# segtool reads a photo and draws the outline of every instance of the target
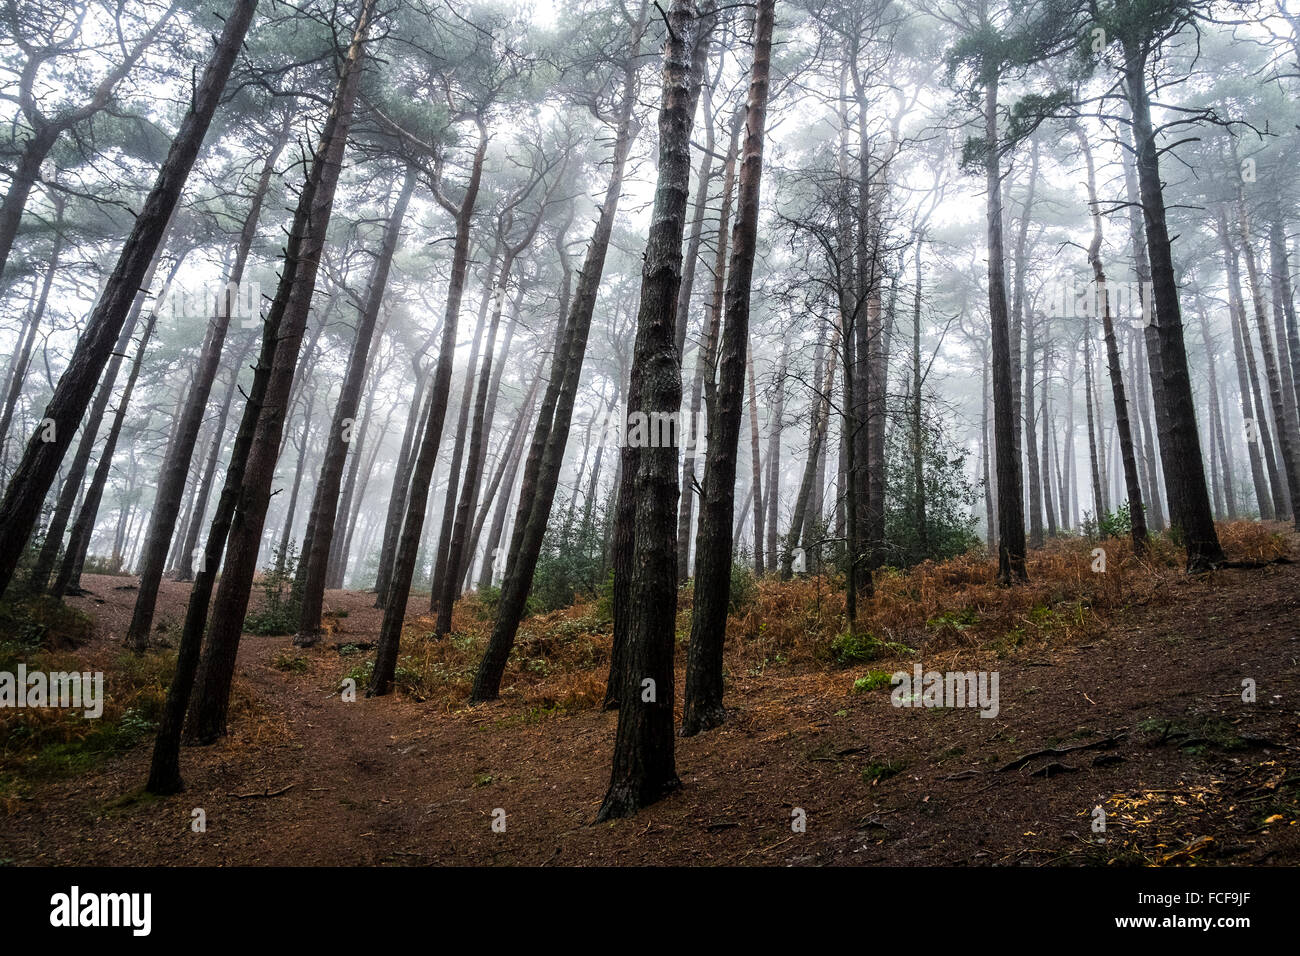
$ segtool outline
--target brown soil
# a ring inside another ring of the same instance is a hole
[[[372,640],[380,621],[369,594],[331,591],[326,607],[349,611],[327,643],[308,652],[302,673],[272,666],[294,651],[289,638],[244,637],[239,656],[239,692],[252,703],[236,709],[230,736],[219,745],[182,751],[187,791],[161,800],[138,796],[150,756],[147,742],[75,779],[44,781],[0,821],[0,858],[23,864],[319,864],[856,864],[1243,863],[1300,864],[1300,707],[1300,564],[1171,579],[1160,596],[1125,609],[1099,637],[995,657],[971,647],[925,657],[925,669],[996,669],[1000,674],[1000,714],[990,720],[971,709],[897,709],[885,689],[854,693],[853,681],[867,669],[769,669],[729,675],[730,720],[721,729],[677,743],[681,791],[629,820],[592,825],[607,782],[616,715],[588,708],[556,713],[522,706],[517,696],[474,709],[395,696],[347,703],[336,692],[338,676],[359,658],[342,659],[331,644]],[[130,579],[87,576],[88,595],[72,600],[96,619],[96,638],[79,652],[89,661],[112,661],[135,599]],[[181,620],[188,586],[167,583],[161,595],[160,617]],[[1090,830],[1094,806],[1108,815],[1104,838]],[[1243,677],[1257,682],[1257,702],[1242,702]],[[205,810],[207,832],[191,832],[192,809]],[[1016,758],[1049,748],[1059,749],[1008,770]],[[806,833],[791,830],[796,807],[806,812]],[[496,808],[506,811],[505,833],[491,827]]]

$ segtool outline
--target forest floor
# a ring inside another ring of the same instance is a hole
[[[418,637],[432,622],[412,609],[397,694],[365,699],[366,652],[380,621],[366,592],[329,592],[334,633],[316,649],[295,650],[289,637],[244,636],[229,736],[217,745],[181,751],[187,790],[163,799],[141,794],[152,737],[111,706],[119,736],[89,758],[69,743],[22,751],[10,728],[0,769],[0,861],[13,864],[189,865],[514,864],[542,865],[635,864],[1300,864],[1300,564],[1280,563],[1190,577],[1178,570],[1175,549],[1138,563],[1113,542],[1111,573],[1090,575],[1088,542],[1074,542],[1032,557],[1029,570],[1042,581],[1018,605],[990,589],[986,560],[963,560],[881,586],[882,606],[899,594],[926,605],[907,625],[904,612],[866,650],[836,638],[823,619],[836,610],[826,581],[761,582],[750,611],[733,618],[728,647],[727,724],[676,744],[681,790],[631,819],[593,825],[607,783],[617,715],[598,709],[608,661],[608,624],[595,603],[527,620],[500,701],[469,709],[463,695],[486,628],[471,599],[457,606],[457,634],[439,643]],[[140,708],[165,688],[166,647],[134,663],[119,645],[135,596],[130,578],[86,576],[87,593],[69,602],[94,618],[93,635],[49,658],[105,671],[107,693],[133,679]],[[918,664],[928,669],[996,670],[1000,678],[1000,711],[989,719],[973,708],[894,708],[888,685],[864,690],[861,678]],[[1233,558],[1295,556],[1298,539],[1283,528],[1252,526]],[[166,583],[159,608],[163,624],[182,618],[189,586]],[[338,682],[349,673],[359,680],[358,700],[341,700]],[[1092,832],[1097,806],[1105,810],[1105,834]],[[1243,701],[1245,678],[1256,681],[1256,701]],[[806,814],[806,832],[791,829],[798,809]],[[497,809],[505,811],[505,832],[492,828]],[[202,808],[206,830],[191,827]]]

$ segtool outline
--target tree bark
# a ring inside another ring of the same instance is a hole
[[[636,609],[627,631],[626,659],[609,788],[597,816],[598,822],[632,814],[680,787],[674,760],[674,645],[677,601],[676,524],[679,488],[676,444],[653,443],[640,449],[634,484],[635,510],[630,609]],[[663,63],[658,175],[653,212],[645,253],[631,378],[629,412],[680,416],[682,394],[681,357],[676,345],[677,299],[681,284],[682,246],[691,170],[690,135],[694,117],[693,91],[700,78],[697,43],[704,43],[712,24],[712,2],[702,14],[693,0],[673,0],[668,17]]]
[[[1162,440],[1161,454],[1166,488],[1174,517],[1186,544],[1188,572],[1205,571],[1223,562],[1224,555],[1217,536],[1207,489],[1183,337],[1181,311],[1173,264],[1158,163],[1158,153],[1145,83],[1145,57],[1139,54],[1131,40],[1125,39],[1125,82],[1132,115],[1137,157],[1137,175],[1142,203],[1151,270],[1161,369],[1160,387],[1169,419],[1168,448]]]
[[[998,78],[993,76],[986,82],[984,98],[984,157],[987,195],[988,271],[992,359],[992,375],[999,539],[999,559],[998,582],[1003,585],[1026,581],[1023,489],[1019,456],[1016,444],[1017,423],[1012,398],[1013,376],[1005,277],[1005,257],[1003,246],[1000,156],[1001,143],[998,127]]]
[[[727,282],[725,319],[720,352],[720,371],[716,400],[710,403],[711,410],[703,487],[690,641],[688,648],[682,734],[687,737],[717,726],[725,720],[723,660],[731,578],[731,523],[734,510],[735,480],[747,348],[752,279],[756,246],[770,73],[775,0],[759,0],[754,29],[754,54],[748,94],[746,127],[740,169],[736,216]],[[762,545],[755,541],[756,553]]]

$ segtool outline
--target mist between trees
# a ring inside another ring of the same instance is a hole
[[[1026,554],[1057,539],[1127,537],[1135,555],[1172,540],[1190,573],[1228,566],[1215,521],[1293,521],[1300,484],[1300,345],[1293,286],[1300,146],[1300,17],[1287,0],[856,0],[461,2],[402,0],[9,4],[1,14],[0,340],[6,352],[0,430],[0,592],[14,607],[80,594],[83,574],[121,575],[139,589],[123,643],[140,655],[159,645],[158,592],[165,578],[191,583],[147,786],[161,794],[181,787],[179,743],[211,744],[226,733],[237,650],[247,634],[290,634],[305,648],[327,635],[332,590],[369,591],[383,616],[363,694],[392,693],[409,617],[428,614],[436,639],[454,636],[456,603],[473,592],[494,615],[468,700],[496,700],[525,615],[604,596],[613,624],[605,706],[619,711],[604,819],[631,814],[678,788],[673,741],[725,723],[723,648],[735,580],[819,575],[844,599],[843,633],[859,640],[881,575],[963,555],[985,555],[1005,588],[1028,584]],[[693,583],[685,660],[676,660],[678,595]],[[674,715],[678,664],[685,663],[682,717]]]

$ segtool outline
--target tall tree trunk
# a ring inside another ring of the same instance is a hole
[[[1219,207],[1217,226],[1223,252],[1229,299],[1229,322],[1231,329],[1245,437],[1257,504],[1261,520],[1272,520],[1286,513],[1267,428],[1259,427],[1264,417],[1254,352],[1246,331],[1243,302],[1240,289],[1239,258],[1229,231],[1225,209]],[[1267,457],[1267,479],[1261,449]]]
[[[1121,165],[1124,177],[1130,242],[1141,303],[1141,329],[1143,337],[1143,352],[1147,362],[1148,382],[1155,421],[1156,441],[1146,452],[1154,472],[1158,462],[1163,473],[1162,456],[1171,445],[1169,413],[1162,384],[1163,374],[1161,361],[1158,305],[1154,292],[1150,259],[1147,249],[1148,238],[1143,218],[1142,198],[1135,163],[1128,149],[1121,149]],[[1161,480],[1151,480],[1151,510],[1158,513],[1159,521],[1149,523],[1160,531],[1164,528],[1165,489]],[[1170,493],[1168,505],[1170,526],[1183,526],[1176,509],[1181,505]]]
[[[342,68],[333,102],[301,192],[288,240],[280,281],[265,320],[262,350],[252,392],[247,403],[205,554],[209,564],[217,564],[214,542],[225,540],[225,564],[216,589],[196,681],[199,692],[191,703],[188,734],[196,743],[210,743],[225,733],[230,690],[241,632],[247,608],[300,351],[332,211],[335,189],[342,166],[375,0],[364,0]],[[189,610],[197,613],[212,592],[210,583],[195,582]],[[196,641],[202,632],[201,616],[194,621]]]
[[[485,473],[488,451],[488,440],[494,424],[496,408],[500,395],[502,377],[509,358],[523,303],[524,285],[521,281],[517,290],[499,359],[494,359],[487,401],[482,420],[483,435],[476,466],[476,476],[480,477]],[[468,586],[480,531],[496,487],[494,482],[489,491],[486,502],[468,535],[454,536],[453,543],[457,552],[457,565],[460,569],[456,586],[457,597]],[[468,515],[472,516],[478,507],[482,489],[480,480],[465,484],[468,497]],[[535,390],[530,389],[529,414]]]
[[[627,158],[636,134],[632,121],[636,89],[636,66],[646,25],[648,2],[641,1],[622,71],[622,89],[611,160],[610,178],[567,317],[560,326],[551,371],[524,467],[496,620],[469,697],[473,704],[496,699],[531,586],[559,480],[597,294],[614,225]],[[627,580],[619,575],[623,556],[619,546],[622,529],[616,517],[613,525],[615,570],[613,674],[627,645],[619,630],[627,622],[620,610],[619,590]],[[636,397],[629,396],[630,408]]]
[[[0,596],[8,587],[43,502],[94,392],[97,383],[156,252],[222,94],[235,59],[253,17],[257,0],[232,0],[212,58],[191,97],[189,107],[156,180],[137,217],[113,271],[43,415],[53,423],[55,440],[44,441],[41,432],[33,435],[0,504]]]
[[[479,373],[472,412],[473,425],[469,435],[468,462],[462,483],[463,493],[457,498],[456,493],[449,493],[448,502],[451,522],[447,548],[440,574],[436,571],[431,583],[432,595],[431,599],[432,609],[436,611],[435,636],[446,636],[451,630],[453,606],[459,589],[463,551],[473,505],[473,489],[478,483],[487,427],[486,414],[488,395],[491,383],[492,361],[503,308],[505,289],[512,263],[511,257],[506,256],[499,279],[486,342],[482,350],[482,366]],[[467,385],[472,381],[474,369],[472,361],[467,370]]]
[[[438,361],[430,389],[428,415],[418,442],[418,450],[413,459],[411,481],[389,584],[382,596],[385,611],[381,627],[372,679],[367,692],[369,696],[387,694],[392,689],[407,601],[418,555],[433,474],[446,415],[453,368],[459,311],[467,275],[470,233],[487,151],[488,134],[481,114],[477,119],[479,135],[466,188],[455,214],[456,226],[451,272]]]
[[[1270,262],[1269,273],[1274,331],[1283,401],[1288,421],[1294,429],[1300,429],[1297,406],[1297,388],[1300,384],[1295,373],[1297,358],[1295,354],[1296,325],[1292,301],[1285,243],[1280,222],[1275,217],[1269,224],[1269,244]],[[1293,432],[1293,442],[1300,439],[1300,430]]]
[[[1288,412],[1283,382],[1267,321],[1264,294],[1252,245],[1244,201],[1238,198],[1238,222],[1242,248],[1254,310],[1256,331],[1260,341],[1273,420],[1289,502],[1294,510],[1294,502],[1300,494],[1300,474],[1297,470],[1297,452],[1294,446],[1295,437],[1300,430]],[[1300,513],[1293,515],[1300,530]],[[1262,431],[1266,426],[1262,420],[1260,426]],[[1244,341],[1249,342],[1248,333]]]
[[[1049,342],[1044,342],[1043,346],[1042,373],[1040,390],[1041,465],[1042,494],[1046,524],[1046,529],[1048,537],[1055,537],[1057,533],[1057,521],[1052,489],[1052,473],[1051,454],[1049,446],[1053,429],[1053,422],[1049,410],[1049,388],[1051,355]]]
[[[1285,339],[1290,360],[1289,364],[1290,376],[1294,392],[1294,404],[1300,405],[1300,335],[1294,303],[1288,253],[1283,225],[1279,218],[1274,218],[1270,224],[1270,257],[1273,280],[1276,284],[1275,302],[1280,302],[1285,328],[1285,336],[1279,336],[1279,342]]]
[[[410,490],[412,472],[415,465],[415,447],[424,433],[430,409],[430,395],[426,390],[433,367],[422,365],[423,350],[412,359],[415,382],[402,441],[394,471],[394,477],[388,503],[375,586],[376,596],[375,607],[382,608],[385,604]]]
[[[317,388],[314,384],[308,390],[301,421],[301,433],[291,490],[286,507],[279,546],[274,556],[276,573],[284,574],[290,549],[293,544],[293,532],[299,494],[312,432],[312,420],[316,398],[318,393]],[[309,359],[304,370],[304,379],[308,379],[316,364],[314,359]]]
[[[1023,421],[1022,447],[1027,468],[1026,485],[1028,496],[1029,546],[1038,548],[1044,545],[1042,488],[1039,452],[1036,432],[1035,391],[1035,358],[1037,325],[1032,314],[1027,315],[1025,307],[1028,233],[1038,179],[1039,151],[1037,140],[1031,141],[1031,156],[1025,201],[1016,232],[1013,256],[1014,267],[1011,312],[1013,328],[1024,331],[1023,392],[1015,398],[1015,407]],[[1015,357],[1019,359],[1020,343],[1018,335],[1012,347]]]
[[[300,621],[294,644],[305,647],[318,642],[329,557],[334,538],[340,486],[354,427],[375,330],[382,306],[392,260],[398,244],[404,218],[416,184],[416,168],[408,164],[400,191],[390,212],[370,279],[366,302],[358,318],[352,349],[331,424],[326,437],[326,448],[314,495],[301,558],[302,576]]]
[[[46,590],[63,546],[63,537],[83,488],[86,471],[98,436],[99,428],[110,402],[123,359],[126,353],[160,261],[161,255],[149,265],[139,293],[132,304],[111,357],[108,361],[93,404],[83,423],[81,437],[61,489],[40,549],[27,582],[28,592],[37,593]]]
[[[1158,153],[1145,84],[1145,58],[1137,52],[1131,40],[1125,40],[1125,75],[1137,155],[1137,170],[1150,260],[1161,369],[1160,387],[1169,419],[1168,448],[1162,440],[1161,455],[1168,498],[1186,544],[1188,571],[1202,571],[1218,565],[1225,559],[1215,528],[1207,489],[1183,337],[1181,311],[1172,260],[1158,160]]]
[[[1085,376],[1085,395],[1087,410],[1087,426],[1090,460],[1090,476],[1093,499],[1093,521],[1099,525],[1107,513],[1103,498],[1104,492],[1100,478],[1099,457],[1097,440],[1098,424],[1095,420],[1094,405],[1093,365],[1091,351],[1093,341],[1085,319],[1083,332]]]
[[[911,431],[913,519],[918,535],[919,557],[928,557],[930,549],[924,466],[924,443],[922,393],[923,380],[921,361],[922,245],[919,237],[916,244],[915,271],[915,283],[913,307],[911,414]]]
[[[506,293],[516,258],[530,247],[549,207],[551,196],[563,178],[562,174],[555,177],[540,198],[535,216],[518,241],[512,244],[507,240],[496,285],[491,322],[477,387],[468,454],[469,460],[459,500],[455,507],[444,572],[441,578],[435,575],[431,583],[435,597],[441,588],[441,599],[434,602],[437,610],[435,635],[442,636],[450,632],[453,608],[466,568],[473,558],[466,555],[467,541],[479,489],[480,478],[486,462],[487,440],[492,427],[501,373],[507,360],[522,299],[523,287],[521,283],[512,308],[510,323],[499,364],[493,375],[495,343],[504,308]]]
[[[200,483],[192,500],[192,517],[189,521],[180,552],[175,581],[192,581],[195,575],[194,562],[199,555],[198,538],[220,461],[227,421],[232,406],[244,360],[254,344],[254,335],[245,339],[232,364],[229,383],[213,429],[212,441]]]
[[[781,442],[782,420],[784,413],[784,384],[788,359],[788,338],[783,343],[781,355],[776,372],[775,393],[769,427],[767,458],[768,473],[767,478],[768,493],[765,523],[767,563],[768,570],[775,570],[779,555],[778,534],[779,496],[781,465]]]
[[[68,546],[49,594],[58,600],[71,591],[79,589],[80,574],[94,529],[104,489],[106,485],[116,447],[126,416],[127,409],[157,320],[156,311],[151,310],[142,333],[135,357],[102,449],[96,469],[76,521],[72,525]]]
[[[697,353],[691,395],[690,413],[692,422],[697,421],[701,410],[705,381],[713,382],[716,377],[716,354],[724,302],[728,233],[739,136],[744,111],[738,111],[731,125],[729,144],[722,185],[718,228],[716,236],[711,305],[704,335]],[[684,583],[690,575],[690,546],[695,493],[697,487],[695,449],[693,445],[685,450],[678,521],[678,567],[679,583]]]
[[[485,273],[485,281],[458,407],[457,424],[449,467],[446,494],[444,501],[431,581],[429,611],[440,620],[444,618],[442,606],[443,589],[440,583],[446,580],[459,490],[462,480],[462,463],[465,453],[476,380],[474,372],[482,346],[483,334],[487,324],[489,311],[495,298],[495,275],[498,248],[494,250]],[[447,608],[445,620],[450,623],[450,608]],[[438,636],[444,636],[447,631],[438,631]]]
[[[1016,444],[1017,421],[1012,399],[1013,375],[1005,276],[1005,256],[1003,246],[1000,156],[1001,140],[998,128],[998,81],[995,76],[986,83],[984,99],[984,157],[987,195],[988,271],[992,359],[999,540],[998,582],[1004,585],[1026,580],[1023,493],[1020,460]]]
[[[674,641],[677,604],[676,527],[678,488],[677,448],[652,445],[639,450],[634,488],[636,499],[630,609],[636,609],[627,631],[626,659],[609,787],[597,817],[598,822],[632,814],[680,786],[674,762]],[[700,13],[693,0],[673,0],[665,43],[659,130],[659,164],[653,216],[647,239],[631,379],[629,411],[680,416],[682,394],[681,359],[675,342],[682,261],[682,245],[691,166],[690,139],[694,109],[692,88],[701,81],[704,65],[699,54],[712,27],[713,3]],[[756,51],[762,47],[763,9],[760,5]],[[741,208],[745,205],[745,177],[742,171]],[[730,331],[732,311],[726,314]]]
[[[746,127],[740,168],[737,207],[726,293],[725,322],[721,341],[719,379],[715,400],[710,402],[709,429],[701,506],[691,632],[688,648],[682,735],[690,736],[720,725],[725,720],[723,658],[731,579],[731,524],[734,511],[735,483],[747,348],[752,279],[756,246],[768,98],[775,0],[759,0],[754,29],[754,54],[748,94]],[[762,546],[755,540],[756,553]]]
[[[1217,449],[1221,470],[1226,516],[1228,520],[1236,520],[1237,516],[1233,477],[1225,434],[1223,411],[1220,402],[1215,353],[1212,347],[1208,320],[1203,303],[1198,295],[1197,306],[1203,348],[1206,354],[1209,395],[1208,400],[1212,443]]]
[[[497,563],[496,558],[511,502],[511,496],[525,444],[525,436],[531,422],[537,390],[541,382],[541,367],[536,371],[529,391],[523,401],[497,471],[484,498],[469,549],[471,555],[476,552],[482,526],[499,490],[500,500],[495,510],[484,552],[484,557],[478,583],[479,590],[493,585],[495,571],[504,571],[504,561]]]
[[[814,389],[810,406],[811,429],[808,454],[789,530],[780,556],[782,579],[789,579],[793,572],[794,552],[802,541],[805,545],[813,544],[811,538],[820,516],[817,510],[816,486],[818,479],[818,465],[825,460],[823,453],[828,429],[830,410],[829,399],[834,370],[837,343],[832,342],[831,359],[822,370],[821,344],[819,340],[817,359],[815,363]],[[816,542],[813,558],[814,567],[820,564],[821,542]],[[805,562],[804,570],[810,570]]]
[[[3,410],[0,414],[0,465],[6,463],[8,446],[7,438],[13,415],[23,388],[29,366],[35,338],[47,306],[52,282],[57,270],[64,243],[64,209],[67,201],[62,194],[54,194],[53,201],[55,212],[53,226],[53,243],[40,289],[26,322],[20,342],[11,363]]]
[[[755,573],[761,576],[764,572],[764,561],[763,557],[765,502],[762,469],[760,434],[755,371],[753,363],[752,349],[746,342],[746,361],[749,385],[749,412],[752,473],[752,485],[754,489],[753,512],[753,541],[754,545],[753,558]]]
[[[1029,518],[1029,547],[1041,548],[1044,543],[1042,490],[1037,434],[1037,422],[1035,404],[1035,353],[1037,349],[1036,324],[1031,315],[1027,320],[1022,316],[1020,321],[1025,330],[1024,371],[1024,385],[1022,394],[1023,422],[1024,435],[1022,440],[1027,468],[1027,483]]]
[[[1148,534],[1142,493],[1128,411],[1128,402],[1122,375],[1122,365],[1110,307],[1110,298],[1101,253],[1103,231],[1100,206],[1097,198],[1095,168],[1086,132],[1080,127],[1076,132],[1087,170],[1088,199],[1093,228],[1088,254],[1101,311],[1113,402],[1125,484],[1130,510],[1130,528],[1135,555],[1146,553]]]
[[[342,589],[347,566],[351,538],[355,528],[356,517],[353,504],[359,509],[363,497],[364,488],[392,419],[393,409],[390,407],[378,436],[373,442],[373,446],[367,446],[366,441],[372,427],[375,400],[383,377],[383,370],[376,369],[369,373],[371,381],[358,433],[349,447],[347,473],[339,500],[326,570],[325,588]],[[368,448],[370,459],[359,492],[358,485],[362,455]],[[377,333],[382,336],[382,329]]]
[[[999,537],[997,524],[998,514],[995,498],[994,478],[990,456],[991,447],[989,425],[989,393],[990,361],[982,349],[980,353],[981,375],[981,445],[982,477],[984,488],[988,551],[996,550]]]
[[[178,421],[176,436],[161,467],[142,558],[139,587],[125,642],[132,650],[143,651],[147,646],[164,566],[207,404],[219,365],[228,327],[257,228],[259,217],[279,157],[288,140],[291,112],[287,111],[280,131],[264,161],[241,231],[222,302],[209,326],[201,349],[196,372]]]

